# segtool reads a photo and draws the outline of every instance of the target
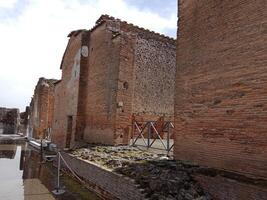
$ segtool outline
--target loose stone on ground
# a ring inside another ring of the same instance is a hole
[[[135,147],[123,146],[114,147],[112,146],[89,146],[87,147],[71,151],[71,154],[75,156],[95,163],[132,179],[138,184],[140,189],[142,189],[148,199],[155,200],[210,200],[211,198],[205,193],[197,182],[192,178],[191,174],[197,166],[191,164],[173,160],[163,155],[153,153],[141,150]]]

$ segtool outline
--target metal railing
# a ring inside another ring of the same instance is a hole
[[[141,144],[137,144],[140,138],[141,139],[146,148],[151,148],[156,141],[159,141],[163,148],[165,150],[169,153],[172,149],[174,145],[170,143],[173,132],[174,126],[172,122],[163,122],[158,128],[157,126],[157,122],[155,121],[151,121],[141,122],[133,121],[132,134],[132,146],[137,146]],[[166,139],[164,139],[164,134],[166,137]]]

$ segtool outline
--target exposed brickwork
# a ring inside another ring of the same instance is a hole
[[[80,72],[79,83],[78,100],[79,98],[77,109],[77,118],[76,125],[75,140],[78,141],[83,139],[83,132],[85,127],[86,121],[86,108],[87,100],[86,102],[87,96],[87,86],[88,74],[89,68],[87,67],[89,61],[88,57],[89,55],[88,50],[88,46],[90,46],[90,32],[84,32],[82,37],[81,40],[82,50],[85,52],[81,54],[80,67]]]
[[[120,38],[115,39],[118,41],[119,39],[121,45],[124,47],[120,49],[119,55],[120,59],[119,67],[117,91],[116,102],[117,102],[116,107],[116,131],[114,135],[114,144],[127,144],[131,133],[131,127],[133,111],[133,105],[132,105],[134,93],[134,65],[133,66],[134,60],[135,36],[130,36],[125,34],[121,34]],[[121,104],[123,105],[118,105]]]
[[[72,127],[71,145],[74,145],[74,139],[81,140],[92,143],[101,143],[114,145],[121,144],[128,144],[133,116],[137,116],[143,119],[155,120],[163,116],[173,118],[173,100],[175,65],[175,40],[138,27],[108,16],[103,15],[97,22],[95,27],[88,31],[74,31],[69,34],[70,40],[63,58],[61,67],[62,71],[62,80],[56,87],[55,121],[60,124],[53,126],[53,133],[56,143],[66,147],[67,117],[72,116]],[[80,60],[77,61],[81,71],[75,81],[71,83],[71,74],[75,67],[73,63],[75,57]],[[81,49],[88,55],[84,56],[80,51]],[[65,91],[70,83],[71,87]],[[67,95],[64,97],[64,90]],[[69,101],[74,98],[76,101]],[[70,113],[65,110],[72,110]]]
[[[54,84],[57,80],[53,79],[50,79],[40,78],[35,88],[34,93],[32,100],[30,104],[29,128],[29,136],[38,139],[45,138],[49,133],[51,131],[53,114],[54,106]]]
[[[84,139],[89,142],[102,143],[113,144],[115,125],[116,103],[116,93],[117,87],[119,55],[118,53],[119,49],[117,41],[112,41],[112,32],[107,30],[105,22],[92,31],[91,34],[89,52],[89,64],[87,67],[89,68],[88,79],[87,91],[86,116],[86,127],[84,131]]]
[[[98,51],[94,55],[90,55],[90,61],[95,60],[93,65],[89,65],[89,77],[94,69],[98,73],[107,75],[110,79],[106,80],[100,76],[98,78],[100,82],[86,91],[96,91],[87,94],[95,100],[87,105],[94,107],[95,114],[92,110],[88,110],[93,120],[98,120],[90,124],[85,130],[85,136],[90,136],[95,138],[89,138],[88,141],[112,144],[127,144],[129,139],[132,121],[132,117],[137,115],[147,119],[154,120],[164,115],[173,116],[173,98],[175,65],[175,41],[166,37],[135,26],[114,18],[107,16],[102,16],[98,21],[99,25],[93,29],[92,33],[101,38],[101,28],[105,28],[102,34],[106,41],[103,45],[99,45]],[[172,109],[155,110],[160,104]],[[98,96],[106,100],[100,104],[99,99],[94,97]],[[89,79],[89,88],[91,79],[94,84],[96,79],[93,77]],[[106,64],[103,65],[103,59],[101,56],[105,57]],[[91,38],[91,44],[98,40]],[[170,72],[171,75],[166,80],[166,75]],[[95,130],[90,129],[95,125],[97,130]],[[97,68],[96,61],[101,65]],[[163,89],[167,93],[160,93]],[[102,93],[99,87],[103,87]],[[105,137],[109,141],[103,141]],[[86,130],[93,130],[88,133]],[[105,114],[100,117],[100,113]],[[103,70],[101,73],[98,68]],[[160,94],[155,96],[151,94]]]
[[[267,178],[267,159],[266,155],[267,147],[266,126],[267,114],[266,110],[267,102],[267,69],[267,5],[265,0],[252,1],[248,0],[208,0],[204,1],[190,0],[179,0],[179,27],[177,55],[177,70],[175,97],[175,120],[176,134],[174,154],[176,159],[189,160],[212,167],[225,169],[252,176]]]
[[[19,122],[20,118],[19,113],[19,109],[8,108],[0,107],[0,134],[16,134],[18,131]]]
[[[87,32],[82,30],[77,30],[79,31],[74,31],[69,35],[70,39],[62,60],[61,66],[62,72],[62,79],[56,84],[55,93],[55,100],[54,117],[52,131],[52,141],[59,145],[61,147],[65,147],[67,138],[68,126],[68,119],[70,116],[73,124],[69,124],[70,132],[70,143],[74,144],[75,135],[76,131],[82,131],[83,128],[81,123],[83,119],[83,115],[84,110],[82,105],[85,98],[81,92],[84,90],[80,90],[80,86],[85,87],[86,82],[84,82],[84,73],[82,74],[79,72],[84,70],[84,66],[80,64],[85,61],[82,59],[81,54],[82,41],[84,37],[86,37]],[[78,101],[80,95],[81,101]],[[85,94],[87,92],[84,89]]]
[[[66,139],[68,126],[68,117],[72,117],[72,123],[70,128],[71,132],[71,136],[70,137],[73,144],[74,140],[74,137],[76,129],[77,115],[78,106],[79,86],[80,75],[81,65],[81,42],[84,35],[87,31],[76,31],[69,34],[70,37],[69,42],[63,57],[61,65],[62,73],[62,79],[57,84],[56,82],[55,91],[54,120],[52,126],[52,141],[59,145],[61,147],[65,147],[66,143]]]

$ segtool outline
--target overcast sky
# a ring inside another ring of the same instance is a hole
[[[60,79],[62,73],[59,69],[61,60],[68,40],[67,35],[71,30],[82,29],[90,29],[101,14],[108,14],[129,22],[172,37],[176,37],[177,11],[177,0],[0,0],[0,101],[0,107],[16,107],[23,111],[30,101],[33,94],[34,89],[39,77],[54,78]]]

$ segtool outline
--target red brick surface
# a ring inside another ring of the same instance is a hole
[[[54,83],[58,80],[52,79],[50,79],[40,78],[35,88],[33,97],[30,105],[29,124],[29,136],[38,139],[45,138],[48,134],[50,128],[51,131],[53,115],[54,103]]]
[[[90,38],[89,57],[89,61],[87,66],[88,70],[87,84],[86,115],[86,126],[84,132],[84,137],[85,141],[90,142],[97,143],[114,144],[115,121],[116,109],[116,99],[117,81],[118,79],[117,74],[118,70],[119,56],[118,52],[119,50],[117,41],[112,41],[112,32],[107,30],[107,23],[103,23],[100,25],[91,32]]]
[[[61,81],[56,84],[55,89],[55,99],[54,114],[54,118],[52,126],[52,141],[60,147],[65,147],[66,143],[67,127],[68,117],[71,116],[73,117],[72,126],[72,131],[71,140],[73,144],[76,131],[77,113],[78,106],[79,86],[80,74],[81,48],[81,44],[82,38],[86,33],[83,31],[80,32],[78,31],[70,36],[69,42],[63,57],[61,66],[62,72],[62,77]]]
[[[249,175],[267,178],[267,136],[266,132],[267,126],[267,23],[267,4],[265,0],[252,1],[248,0],[207,0],[203,1],[191,0],[179,0],[179,29],[177,51],[177,70],[175,96],[175,120],[176,134],[174,154],[176,159],[189,160],[212,167],[225,169]]]

